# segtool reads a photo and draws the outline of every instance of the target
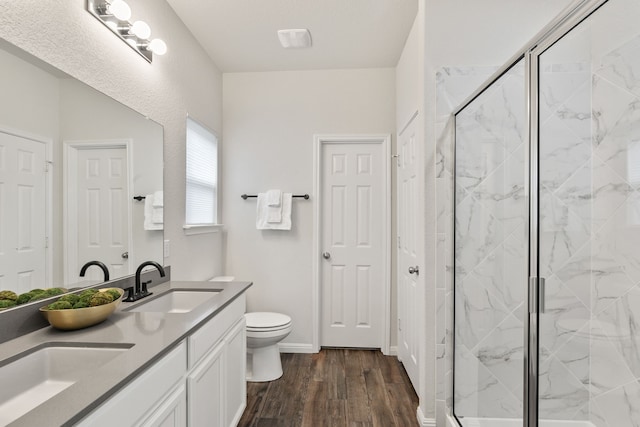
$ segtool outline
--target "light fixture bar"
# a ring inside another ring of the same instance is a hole
[[[124,0],[87,0],[87,11],[100,21],[130,47],[151,64],[154,52],[158,55],[163,55],[167,50],[166,45],[162,40],[158,39],[148,40],[152,30],[145,22],[137,20],[132,23],[129,21],[131,14],[130,8]]]

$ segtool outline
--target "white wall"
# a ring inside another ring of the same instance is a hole
[[[173,279],[205,279],[221,273],[221,234],[185,236],[182,229],[184,218],[184,165],[185,119],[188,113],[217,132],[222,133],[222,75],[164,0],[129,0],[135,17],[148,21],[156,36],[163,38],[168,46],[168,53],[149,64],[85,10],[85,0],[7,0],[0,3],[0,37],[21,48],[156,121],[164,127],[165,195],[165,238],[171,240],[171,255],[164,263],[172,265]]]
[[[346,70],[234,73],[224,75],[224,135],[222,161],[223,211],[222,218],[227,230],[226,274],[255,282],[248,292],[247,303],[249,311],[278,311],[291,315],[294,327],[285,343],[306,345],[311,350],[312,334],[312,307],[311,303],[313,207],[316,202],[313,192],[313,134],[395,133],[395,75],[393,69],[368,69],[364,70]],[[262,231],[255,228],[256,199],[241,200],[240,195],[244,193],[253,194],[271,188],[279,188],[288,192],[313,194],[309,201],[297,199],[293,201],[292,231]]]

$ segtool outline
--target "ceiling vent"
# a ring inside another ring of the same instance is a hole
[[[279,30],[278,35],[281,45],[285,48],[306,48],[311,47],[311,37],[308,29],[287,29],[285,30]]]

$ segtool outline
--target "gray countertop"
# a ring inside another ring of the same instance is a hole
[[[251,282],[192,282],[170,281],[158,285],[150,289],[156,295],[171,289],[222,289],[214,298],[187,313],[165,313],[131,312],[123,311],[130,307],[147,301],[149,299],[133,303],[123,303],[107,320],[96,326],[74,331],[62,331],[47,327],[6,342],[0,345],[0,365],[6,360],[46,343],[52,343],[134,344],[131,348],[99,368],[92,371],[86,380],[80,380],[55,396],[8,425],[19,427],[73,425],[123,387],[221,310],[249,287]]]

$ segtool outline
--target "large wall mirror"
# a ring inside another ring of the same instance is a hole
[[[160,125],[79,81],[0,39],[0,289],[23,293],[35,288],[75,287],[103,281],[103,272],[97,267],[88,268],[84,277],[79,277],[80,270],[87,261],[98,260],[108,267],[111,279],[131,274],[142,261],[153,260],[163,265],[163,130]]]

